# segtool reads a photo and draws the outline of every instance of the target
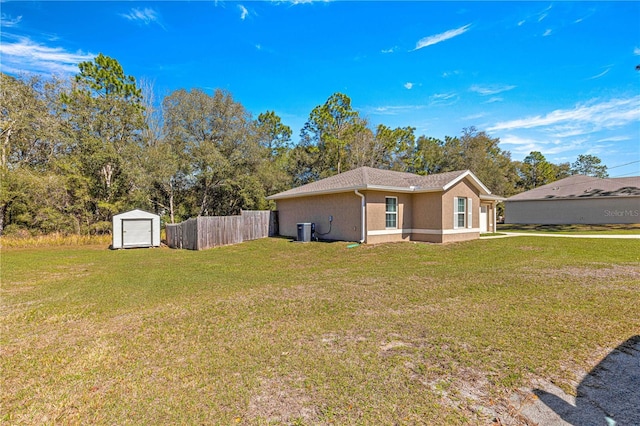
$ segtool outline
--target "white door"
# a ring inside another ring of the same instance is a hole
[[[487,227],[487,207],[488,206],[484,205],[480,207],[480,214],[479,218],[480,222],[480,233],[484,233],[488,232]]]
[[[122,219],[122,241],[123,247],[146,246],[152,246],[152,219]]]

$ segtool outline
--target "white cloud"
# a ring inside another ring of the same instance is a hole
[[[552,8],[554,6],[550,5],[543,10],[529,15],[519,21],[518,20],[517,26],[523,26],[525,23],[530,22],[534,20],[539,23],[546,19],[549,14],[549,12]]]
[[[475,113],[477,114],[472,114],[461,118],[462,121],[466,121],[477,120],[484,117],[485,115],[485,113]]]
[[[634,55],[640,55],[640,48],[636,47],[634,49]]]
[[[504,99],[500,97],[492,97],[485,102],[486,103],[495,103],[504,101]]]
[[[145,25],[149,25],[154,22],[164,29],[160,19],[160,15],[153,9],[149,8],[140,9],[134,8],[128,13],[119,15],[130,21],[137,22],[141,23]]]
[[[394,47],[387,49],[385,49],[381,50],[381,53],[387,54],[394,53],[396,48],[398,48],[394,46]]]
[[[21,15],[14,18],[10,15],[9,15],[2,13],[1,17],[0,18],[0,26],[7,28],[15,27],[16,26],[20,23],[22,19]]]
[[[607,74],[610,70],[610,68],[607,68],[607,69],[600,73],[589,78],[589,80],[592,80],[600,78]]]
[[[384,105],[386,106],[371,107],[367,107],[362,110],[369,115],[391,115],[391,116],[408,114],[409,113],[423,109],[426,106],[422,105],[400,105],[396,106]]]
[[[411,90],[413,88],[414,84],[415,83],[409,82],[408,82],[403,85],[406,89]]]
[[[596,142],[600,143],[603,142],[618,142],[625,141],[633,139],[632,138],[628,136],[611,136],[613,137],[608,137],[597,140]]]
[[[557,139],[550,141],[547,139],[539,139],[522,137],[514,135],[508,135],[500,138],[500,144],[505,145],[510,145],[508,150],[513,154],[525,156],[534,151],[542,152],[545,155],[553,155],[574,150],[582,146],[586,140],[584,139],[572,141],[568,143]]]
[[[272,3],[277,4],[285,4],[298,5],[303,4],[322,3],[328,3],[334,0],[271,0]]]
[[[78,72],[77,64],[81,62],[93,60],[96,55],[91,53],[77,52],[69,52],[61,47],[50,47],[37,43],[26,37],[19,37],[8,37],[16,41],[5,40],[0,45],[0,53],[2,56],[2,65],[3,71],[12,73],[27,72],[49,74],[65,74]]]
[[[456,97],[457,95],[454,93],[439,93],[431,96],[431,100],[433,101],[437,101],[442,100],[442,101],[447,100],[449,100]]]
[[[438,34],[425,37],[419,40],[416,44],[414,51],[426,47],[445,41],[463,34],[469,30],[471,24],[467,24],[467,25]]]
[[[518,86],[512,85],[490,85],[488,86],[472,85],[469,90],[473,92],[477,93],[483,96],[499,94],[500,93],[512,90]]]
[[[572,135],[577,135],[576,130],[581,129],[581,134],[589,133],[596,130],[620,127],[640,120],[640,95],[625,99],[614,99],[607,101],[582,105],[577,105],[574,109],[556,110],[542,116],[541,115],[497,123],[486,130],[491,131],[499,131],[521,129],[544,128],[550,132],[567,133],[568,129],[573,129]]]
[[[452,76],[461,75],[462,73],[462,72],[458,70],[453,70],[455,71],[449,71],[443,72],[442,76],[443,78],[447,78]]]
[[[436,93],[430,97],[430,105],[452,105],[457,102],[459,98],[456,93]]]
[[[240,8],[241,14],[240,19],[244,21],[249,14],[249,11],[242,5],[238,5],[239,10]]]
[[[551,35],[552,34],[552,30],[551,29],[547,29],[543,34],[543,37],[546,37]]]
[[[548,13],[552,8],[554,6],[550,5],[538,14],[538,22],[541,22],[550,14]]]

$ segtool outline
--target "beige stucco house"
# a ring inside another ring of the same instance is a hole
[[[640,223],[640,177],[606,178],[605,179],[581,175],[574,175],[508,198],[505,202],[505,223],[512,224],[633,224]]]
[[[478,238],[481,232],[494,232],[496,225],[496,203],[504,199],[493,195],[470,170],[450,172],[425,176],[366,167],[362,167],[267,197],[277,203],[279,232],[281,236],[296,237],[298,223],[315,223],[316,234],[320,239],[354,241],[373,243],[400,241],[451,242]]]

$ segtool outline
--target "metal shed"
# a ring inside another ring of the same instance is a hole
[[[117,249],[143,247],[160,247],[160,216],[138,209],[113,216],[113,235],[112,248]]]

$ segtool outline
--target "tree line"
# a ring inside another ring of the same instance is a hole
[[[72,78],[30,76],[14,77],[0,72],[0,234],[77,233],[99,234],[109,232],[113,215],[132,208],[141,208],[161,214],[164,220],[172,223],[199,215],[235,215],[242,209],[272,209],[265,196],[362,166],[423,174],[430,174],[463,169],[471,169],[493,193],[508,196],[578,173],[604,177],[607,169],[596,156],[580,155],[575,163],[552,164],[539,152],[533,152],[521,162],[512,160],[509,152],[500,148],[498,139],[472,127],[461,130],[461,135],[440,139],[416,134],[413,127],[392,128],[381,124],[374,128],[353,108],[348,95],[336,93],[312,110],[296,143],[291,130],[274,111],[265,111],[254,118],[229,92],[219,89],[210,95],[199,89],[177,89],[156,103],[153,86],[126,75],[117,60],[101,54],[92,61],[79,63],[79,73]]]

